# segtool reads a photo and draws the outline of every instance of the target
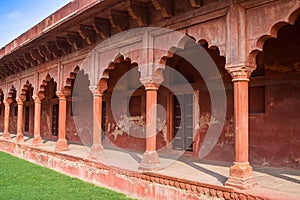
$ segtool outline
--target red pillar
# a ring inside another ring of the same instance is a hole
[[[9,131],[9,126],[10,110],[10,105],[12,101],[11,99],[6,99],[4,102],[5,110],[4,123],[4,127],[3,138],[7,140],[11,139],[11,137]]]
[[[230,168],[229,176],[227,181],[224,185],[236,187],[242,189],[248,189],[253,187],[257,184],[252,175],[252,168],[249,163],[248,156],[249,151],[248,148],[248,88],[248,84],[250,75],[253,69],[247,66],[240,66],[236,67],[227,67],[227,69],[231,74],[233,78],[234,90],[234,106],[235,128],[235,161]]]
[[[58,140],[56,144],[56,151],[64,151],[69,150],[68,144],[66,138],[66,116],[67,108],[66,110],[67,102],[65,95],[60,91],[57,91],[56,93],[59,98],[59,114],[58,133]]]
[[[19,142],[24,142],[23,129],[23,100],[19,97],[16,98],[16,99],[18,107],[17,126],[17,132],[16,141]]]
[[[37,95],[33,95],[34,105],[34,136],[32,144],[34,146],[38,146],[42,145],[42,139],[40,135],[40,130],[41,112],[41,98]]]
[[[139,169],[144,170],[149,170],[157,168],[160,162],[159,157],[156,151],[156,142],[157,110],[157,91],[159,87],[159,85],[151,83],[152,84],[145,84],[146,94],[146,150],[143,155],[140,165]]]
[[[93,93],[93,143],[91,149],[91,156],[96,157],[105,157],[101,140],[103,139],[101,137],[102,133],[102,126],[101,128],[102,122],[102,100],[103,94],[100,90],[96,89],[92,91]]]

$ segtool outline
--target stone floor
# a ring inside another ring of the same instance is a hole
[[[222,186],[226,180],[229,171],[230,163],[223,163],[197,159],[189,156],[182,155],[180,151],[179,153],[166,154],[160,153],[160,161],[161,163],[158,169],[150,171],[153,173],[170,176],[178,178],[210,184],[218,186]],[[258,181],[258,186],[252,189],[242,192],[250,194],[264,196],[274,199],[300,199],[300,170],[296,170],[280,168],[262,167],[254,167],[253,177]],[[105,147],[105,156],[98,159],[101,162],[107,165],[134,171],[139,171],[138,169],[142,154],[138,152],[131,152],[116,148],[109,147]],[[64,154],[85,158],[90,157],[89,147],[74,144],[70,144],[70,151],[61,152]],[[55,147],[55,142],[51,141],[44,141],[44,145],[39,148],[50,151],[54,151]],[[32,139],[26,137],[23,145],[30,145],[32,140]],[[15,141],[15,136],[12,136],[12,141]]]

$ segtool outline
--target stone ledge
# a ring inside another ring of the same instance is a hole
[[[221,199],[266,199],[236,191],[232,188],[212,185],[168,176],[158,174],[151,172],[137,172],[109,166],[105,165],[94,159],[90,158],[84,158],[66,154],[62,152],[58,152],[42,149],[42,147],[32,147],[24,144],[20,144],[0,139],[0,150],[11,154],[18,157],[68,175],[77,178],[124,193],[135,198],[158,199],[171,199],[175,196],[181,199],[207,199],[209,196]]]

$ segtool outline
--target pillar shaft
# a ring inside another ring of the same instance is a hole
[[[144,170],[149,170],[157,168],[160,162],[159,159],[158,155],[156,151],[156,145],[157,123],[157,91],[159,87],[159,85],[153,84],[145,84],[146,94],[146,150],[141,161],[139,169]]]
[[[40,125],[41,119],[41,100],[39,96],[35,95],[33,95],[34,103],[34,138],[32,144],[34,146],[40,146],[42,144],[42,140],[40,134],[40,133],[41,127],[40,129],[41,123]]]
[[[251,67],[242,65],[243,66],[227,67],[227,69],[231,74],[233,78],[234,90],[234,107],[235,129],[235,161],[233,165],[230,169],[228,180],[226,181],[225,185],[236,187],[240,189],[248,189],[253,187],[258,184],[256,182],[252,176],[252,168],[249,163],[248,156],[249,151],[248,146],[248,84],[250,75],[253,70]]]
[[[8,139],[12,138],[10,136],[9,130],[9,126],[10,110],[10,105],[11,101],[7,100],[5,101],[4,102],[5,109],[4,122],[4,127],[3,138],[8,140]]]
[[[103,139],[101,138],[102,132],[102,103],[103,93],[99,90],[94,90],[93,93],[94,97],[93,98],[93,143],[91,149],[91,153],[93,157],[104,157],[103,147],[102,144],[101,140]]]
[[[17,127],[17,136],[16,138],[17,142],[22,142],[24,141],[23,130],[23,102],[20,98],[15,99],[17,100],[18,110]]]
[[[94,106],[93,119],[93,146],[101,145],[101,136],[102,128],[101,130],[102,118],[102,94],[96,94],[98,95],[94,95],[93,106]]]
[[[66,118],[67,106],[67,102],[66,98],[62,92],[61,91],[57,91],[56,93],[59,98],[59,113],[58,132],[58,140],[56,144],[56,151],[62,151],[69,150],[68,144],[66,138]]]
[[[248,81],[235,81],[234,84],[234,104],[235,132],[235,162],[244,163],[248,162]]]
[[[156,121],[157,115],[157,90],[146,90],[146,151],[156,151],[156,135],[157,119]]]

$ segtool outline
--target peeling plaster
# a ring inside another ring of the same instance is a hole
[[[219,123],[219,122],[216,118],[212,116],[208,113],[204,113],[203,116],[202,114],[199,121],[200,125],[200,129],[207,129],[210,125],[214,125]]]
[[[118,122],[116,124],[112,122],[113,123],[108,123],[108,130],[109,134],[111,132],[114,137],[115,142],[117,138],[117,137],[123,135],[123,133],[125,133],[129,136],[131,135],[130,132],[136,132],[134,131],[141,132],[142,132],[142,135],[144,135],[144,133],[143,129],[136,130],[137,128],[146,126],[145,125],[145,123],[144,116],[138,116],[128,117],[128,116],[124,114],[125,115],[120,116],[120,118]]]
[[[167,127],[166,120],[162,120],[159,118],[157,118],[157,129],[159,133],[161,131],[163,133],[163,137],[164,141],[167,141]]]

